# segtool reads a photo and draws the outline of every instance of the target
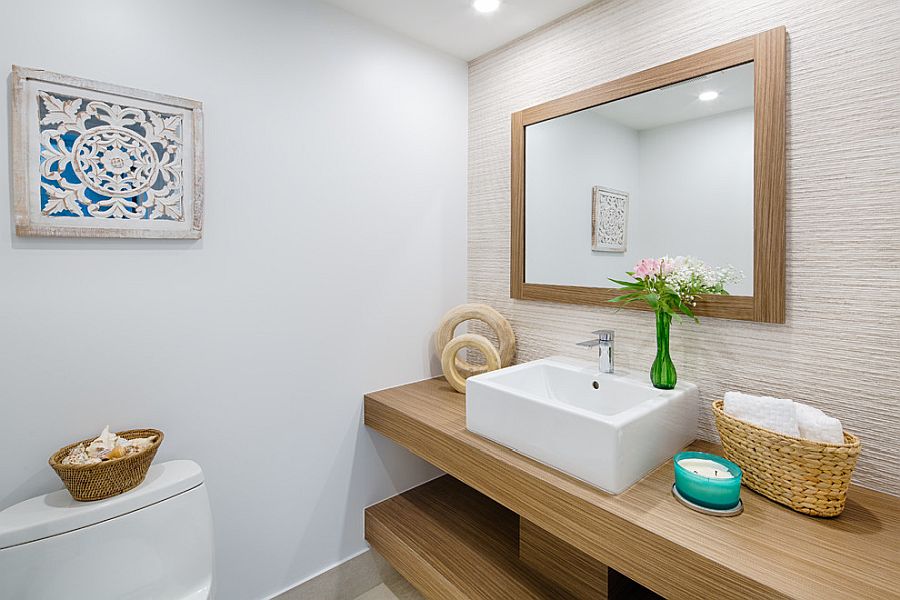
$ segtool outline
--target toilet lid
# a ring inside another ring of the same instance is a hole
[[[144,481],[134,489],[109,499],[93,502],[79,502],[74,500],[66,490],[62,490],[23,501],[0,512],[0,550],[72,531],[112,519],[167,499],[187,491],[203,483],[203,474],[199,464],[189,460],[175,460],[151,466]]]

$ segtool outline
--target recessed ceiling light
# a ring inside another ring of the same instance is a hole
[[[711,101],[716,99],[719,95],[717,91],[705,91],[699,94],[698,98],[702,101]]]
[[[475,10],[481,13],[490,13],[495,11],[499,8],[500,0],[474,0],[472,5]]]

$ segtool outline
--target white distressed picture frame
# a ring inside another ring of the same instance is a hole
[[[627,245],[627,237],[629,193],[600,186],[594,186],[592,192],[592,226],[591,249],[595,252],[625,252]]]
[[[16,234],[20,236],[109,238],[149,238],[199,239],[202,234],[204,197],[203,116],[201,102],[36,69],[12,66],[12,172]],[[82,152],[71,151],[70,170],[78,173],[76,183],[68,181],[65,189],[52,187],[63,183],[45,181],[42,175],[41,151],[46,159],[62,143],[58,139],[48,146],[42,146],[42,110],[45,123],[70,123],[70,136],[76,136]],[[106,160],[121,170],[117,174],[107,170],[103,155],[91,150],[88,144],[94,142],[95,148],[105,143],[104,132],[128,149],[129,145],[143,150],[144,162],[132,161],[128,154],[111,145],[100,150],[106,153]],[[124,131],[125,125],[116,126],[115,118],[100,119],[114,113],[118,108],[147,124],[143,130],[157,143],[158,153],[140,133]],[[142,185],[128,189],[140,193],[130,199],[123,190],[106,199],[95,192],[115,186],[125,190],[120,180],[129,177]],[[94,118],[94,129],[85,129],[89,105],[101,107]],[[42,199],[42,185],[45,198],[49,198],[48,189],[66,200],[56,199],[55,209]],[[45,100],[58,105],[59,110],[50,117]],[[145,169],[132,168],[139,174],[133,177],[127,171],[137,163]],[[125,218],[123,206],[133,211]],[[82,141],[90,133],[92,140]]]

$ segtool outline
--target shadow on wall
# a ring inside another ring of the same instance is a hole
[[[332,555],[325,559],[331,561],[326,568],[360,552],[360,541],[364,536],[364,508],[443,474],[440,470],[424,463],[407,450],[381,435],[364,427],[364,403],[360,402],[355,418],[350,423],[340,443],[340,449],[334,462],[325,469],[328,475],[323,485],[316,490],[318,498],[297,535],[297,550],[292,558],[290,572],[295,572],[307,565],[313,557],[305,554],[320,544],[315,529],[321,530],[323,521],[332,513],[332,519],[324,525],[340,543]],[[338,517],[334,515],[333,507],[336,497],[344,502]],[[377,489],[373,489],[372,481],[379,482]],[[284,581],[284,586],[297,582]],[[412,471],[418,475],[410,477]]]

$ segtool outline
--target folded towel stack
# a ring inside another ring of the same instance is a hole
[[[738,392],[727,392],[724,397],[724,411],[731,416],[775,432],[785,435],[800,437],[800,433],[794,407],[794,401],[765,396],[754,396]]]
[[[844,439],[842,424],[838,419],[827,415],[819,409],[800,403],[794,403],[800,437],[811,440],[835,444],[844,444]]]
[[[842,444],[844,440],[842,425],[838,419],[828,416],[819,409],[794,401],[764,396],[755,396],[738,392],[726,392],[724,399],[724,412],[736,418],[781,434],[825,443]]]

